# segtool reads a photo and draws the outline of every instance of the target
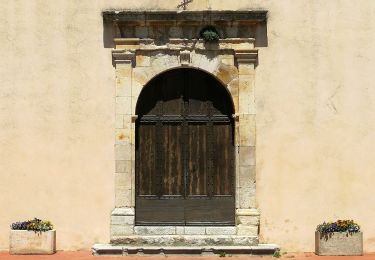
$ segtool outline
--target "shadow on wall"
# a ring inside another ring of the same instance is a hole
[[[267,27],[267,22],[265,21],[260,23],[256,26],[255,35],[255,47],[268,47]]]
[[[103,22],[103,42],[104,48],[114,48],[115,46],[113,39],[115,38],[116,34],[112,22],[104,19]]]
[[[155,24],[147,26],[143,25],[138,25],[133,22],[129,23],[121,22],[117,24],[107,19],[103,19],[103,42],[104,48],[113,48],[115,47],[113,39],[121,37],[132,38],[152,38],[158,46],[165,44],[168,38],[176,38],[195,39],[199,37],[199,32],[203,26],[201,25],[195,28],[180,26],[161,27]],[[263,21],[259,21],[255,24],[244,25],[236,24],[236,21],[227,22],[218,21],[213,24],[217,29],[221,38],[255,38],[255,47],[268,47],[267,26],[266,17]]]

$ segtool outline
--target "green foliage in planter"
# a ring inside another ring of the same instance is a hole
[[[317,226],[316,231],[320,232],[322,235],[331,233],[336,232],[342,232],[355,233],[360,232],[360,226],[352,220],[338,220],[335,222],[325,222]]]
[[[37,232],[43,232],[48,231],[53,229],[53,226],[51,222],[49,221],[42,220],[37,218],[32,219],[34,220],[29,220],[21,222],[18,222],[12,223],[11,228],[13,230],[25,230]]]
[[[218,32],[214,26],[205,26],[200,32],[200,38],[201,38],[206,42],[218,42],[218,41],[220,37]]]

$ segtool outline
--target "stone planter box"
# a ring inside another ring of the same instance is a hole
[[[346,256],[363,255],[363,233],[361,232],[349,234],[345,232],[335,232],[331,233],[326,236],[321,236],[320,232],[315,232],[315,253],[318,255],[327,255]]]
[[[10,230],[10,240],[9,253],[12,254],[54,254],[56,251],[56,230],[52,230],[44,232],[40,232],[36,233],[32,231],[22,230]]]

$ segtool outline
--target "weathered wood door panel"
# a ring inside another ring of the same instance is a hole
[[[180,69],[167,72],[159,76],[150,82],[141,93],[137,106],[138,118],[136,124],[136,225],[233,225],[235,208],[234,193],[234,137],[233,132],[234,124],[231,116],[233,112],[231,100],[224,88],[212,77],[198,70]]]
[[[190,123],[187,125],[188,137],[186,146],[187,176],[187,188],[186,195],[189,197],[198,196],[200,197],[209,196],[208,191],[209,178],[208,155],[208,150],[207,129],[207,125],[203,123]]]

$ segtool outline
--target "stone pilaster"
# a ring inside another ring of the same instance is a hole
[[[257,50],[253,49],[245,50],[235,50],[235,56],[238,68],[239,93],[238,108],[236,112],[236,118],[238,121],[237,136],[238,154],[238,166],[237,177],[238,181],[236,221],[239,235],[246,234],[257,235],[259,227],[259,213],[256,207],[255,201],[256,163],[255,151],[256,143],[256,120],[255,116],[256,112],[254,80],[255,82],[255,66],[257,62]]]
[[[113,61],[115,68],[116,79],[115,90],[115,170],[115,208],[111,215],[111,237],[133,234],[134,218],[134,205],[133,192],[134,188],[133,175],[133,166],[134,162],[133,147],[132,116],[131,104],[132,98],[132,72],[135,59],[135,53],[130,51],[120,50],[112,50]]]

